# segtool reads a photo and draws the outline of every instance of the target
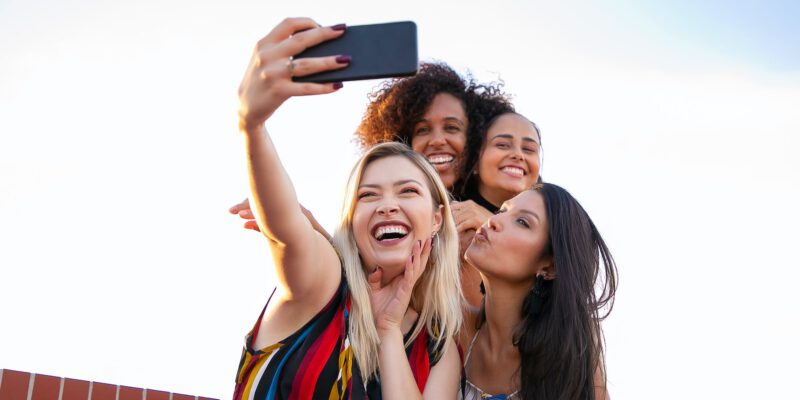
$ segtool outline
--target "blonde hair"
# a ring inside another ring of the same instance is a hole
[[[458,237],[448,200],[449,196],[438,174],[425,158],[402,143],[390,142],[376,145],[366,152],[352,170],[347,186],[340,225],[333,236],[332,241],[341,258],[352,302],[349,325],[349,340],[362,375],[365,381],[378,375],[378,358],[380,342],[372,314],[367,276],[364,270],[353,232],[352,218],[357,200],[357,190],[365,170],[374,161],[393,156],[399,156],[407,159],[417,166],[427,178],[428,186],[432,196],[434,210],[442,206],[443,220],[425,269],[413,289],[410,307],[419,313],[419,320],[404,346],[409,346],[424,327],[437,348],[453,337],[462,324],[462,306],[464,302],[460,282],[458,252]]]

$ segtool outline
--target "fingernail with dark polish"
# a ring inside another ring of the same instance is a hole
[[[338,24],[331,26],[331,30],[332,29],[336,31],[342,31],[346,30],[346,24],[342,23],[343,24]]]
[[[332,84],[334,85],[333,86],[334,90],[338,90],[342,88],[343,87],[343,83],[341,82],[336,82]]]
[[[352,59],[352,57],[348,55],[340,55],[336,57],[335,61],[340,64],[347,64],[351,63]]]

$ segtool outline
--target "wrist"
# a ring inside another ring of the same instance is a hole
[[[263,130],[264,126],[264,121],[257,122],[247,118],[247,117],[240,115],[239,118],[239,131],[248,135],[257,134]]]
[[[399,326],[386,326],[388,327],[378,328],[378,336],[382,343],[387,340],[393,340],[398,338],[402,343],[403,339],[403,334]]]

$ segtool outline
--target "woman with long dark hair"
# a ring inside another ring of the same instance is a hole
[[[456,189],[460,194],[461,201],[452,202],[451,206],[458,231],[462,255],[471,242],[474,234],[481,225],[499,209],[503,202],[528,189],[540,180],[541,156],[541,137],[538,127],[523,115],[515,112],[505,112],[495,116],[485,124],[485,128],[475,139],[473,144],[475,148],[467,152],[464,177]],[[465,299],[473,306],[481,306],[482,296],[478,289],[481,279],[477,271],[466,262],[462,262],[461,276]]]
[[[489,398],[537,400],[560,399],[606,399],[603,340],[600,323],[611,310],[617,286],[617,272],[612,256],[594,224],[579,203],[565,189],[553,184],[543,183],[512,198],[478,230],[464,256],[480,272],[485,290],[485,298],[481,309],[466,315],[461,334],[461,345],[467,349],[465,357],[466,382],[462,399],[468,400]]]

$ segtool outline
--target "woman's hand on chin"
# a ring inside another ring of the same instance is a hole
[[[383,269],[379,267],[367,276],[370,292],[372,312],[379,335],[383,337],[384,333],[400,332],[403,318],[409,306],[414,286],[425,269],[431,250],[431,238],[424,241],[418,241],[414,244],[411,255],[406,264],[403,274],[397,276],[381,288]]]
[[[301,83],[292,81],[292,76],[302,76],[345,67],[351,62],[348,55],[308,58],[295,60],[291,58],[309,47],[340,36],[345,32],[345,26],[322,27],[309,18],[287,18],[279,24],[268,34],[258,42],[238,91],[240,105],[239,112],[240,128],[248,132],[259,127],[285,101],[291,96],[311,95],[331,93],[341,88],[341,83]]]

